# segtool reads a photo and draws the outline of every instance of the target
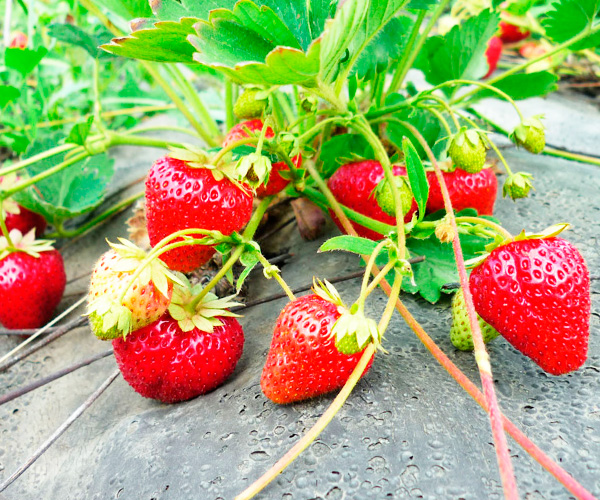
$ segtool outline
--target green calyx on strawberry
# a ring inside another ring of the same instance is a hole
[[[569,224],[558,224],[536,235],[523,233],[497,247],[478,264],[471,273],[469,285],[477,313],[519,351],[531,359],[545,371],[554,375],[564,374],[578,369],[586,361],[589,338],[589,326],[591,305],[589,272],[582,256],[572,244],[557,236]]]
[[[0,236],[0,323],[7,329],[19,329],[38,328],[46,324],[51,318],[63,295],[66,283],[66,278],[62,255],[52,247],[52,241],[35,239],[35,230],[31,229],[25,236],[18,229],[12,229],[9,234],[10,243],[5,236]]]
[[[379,183],[375,189],[374,193],[378,204],[383,211],[384,212],[389,215],[395,215],[394,195],[392,187],[385,177]],[[406,216],[412,209],[414,197],[407,176],[394,176],[394,182],[399,193],[400,197],[402,216]]]
[[[97,337],[103,340],[125,337],[131,332],[155,321],[163,315],[169,306],[173,289],[173,282],[181,282],[158,257],[149,263],[145,262],[147,255],[144,251],[125,239],[119,238],[120,244],[109,243],[111,249],[100,258],[93,271],[90,284],[87,313],[92,330]],[[144,262],[145,266],[138,275],[137,271]]]
[[[246,88],[243,92],[237,99],[234,106],[234,113],[236,117],[243,120],[257,118],[261,117],[268,103],[268,92],[257,88]]]
[[[518,172],[510,175],[506,180],[503,186],[503,195],[504,197],[508,196],[514,200],[528,197],[533,185],[532,181],[534,177],[530,174],[525,172]]]
[[[330,335],[335,338],[335,347],[341,354],[352,355],[362,351],[368,344],[372,342],[379,346],[381,340],[381,336],[378,330],[377,323],[364,315],[364,301],[356,302],[349,310],[344,304],[338,292],[333,285],[326,280],[323,282],[319,281],[313,284],[313,292],[319,297],[337,306],[340,315],[332,327]]]
[[[518,146],[524,148],[528,151],[534,154],[540,154],[545,149],[545,128],[541,121],[544,115],[537,115],[526,119],[514,129],[509,138]]]
[[[456,293],[452,301],[452,324],[450,332],[451,343],[460,350],[467,351],[472,351],[474,348],[474,344],[464,297],[464,293],[461,287]],[[478,315],[477,316],[484,342],[487,343],[496,338],[500,334],[494,328],[487,323]]]
[[[215,327],[223,326],[223,322],[218,318],[229,317],[235,318],[241,316],[228,310],[229,308],[241,305],[233,300],[234,296],[219,298],[214,294],[209,292],[198,301],[198,297],[204,288],[200,283],[192,286],[188,279],[181,275],[180,284],[175,284],[171,301],[168,310],[171,317],[178,322],[179,328],[184,332],[188,332],[196,328],[202,331],[212,333]]]
[[[482,134],[479,130],[469,129],[462,127],[453,137],[449,147],[448,154],[457,167],[469,173],[478,173],[483,169],[486,158],[486,146]]]

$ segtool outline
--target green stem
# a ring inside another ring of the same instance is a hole
[[[221,136],[221,132],[216,122],[210,114],[203,102],[200,98],[196,89],[191,84],[189,80],[182,73],[178,65],[176,64],[171,66],[171,73],[178,84],[185,97],[190,101],[196,112],[203,124],[210,132],[213,138],[217,138]]]
[[[236,148],[242,146],[247,146],[259,142],[259,137],[253,136],[245,137],[234,142],[230,143],[225,147],[222,148],[212,160],[211,164],[216,166],[223,158],[226,154],[230,152]]]
[[[0,170],[0,176],[4,176],[18,171],[32,164],[55,155],[73,150],[79,150],[83,152],[84,148],[75,144],[68,143],[48,150],[33,156]]]
[[[349,219],[380,234],[388,234],[396,229],[395,227],[368,217],[338,203],[343,214]],[[310,187],[305,187],[302,194],[312,201],[322,206],[333,209],[332,201],[322,192]],[[315,178],[314,176],[308,168],[311,177]],[[336,215],[341,222],[341,219],[336,212]]]
[[[425,43],[430,33],[450,2],[450,0],[442,0],[433,13],[425,29],[420,35],[415,46],[413,41],[405,50],[405,54],[409,54],[405,61],[402,61],[402,69],[394,77],[388,90],[388,94],[397,91],[402,84],[406,75],[413,65],[417,57]],[[418,34],[420,26],[427,11],[426,10],[419,14],[417,21],[417,25],[415,39]]]
[[[192,136],[192,137],[199,138],[198,134],[194,131],[184,127],[173,126],[167,125],[149,125],[147,126],[139,127],[125,131],[123,135],[130,135],[143,133],[147,132],[158,131],[171,131]]]
[[[7,242],[9,248],[14,248],[14,245],[10,236],[5,220],[4,214],[2,209],[2,205],[4,201],[5,198],[0,198],[0,228],[2,235],[6,238]]]
[[[395,180],[390,160],[384,147],[378,137],[372,130],[370,125],[364,116],[361,115],[353,123],[368,141],[373,148],[376,157],[383,169],[386,179],[389,184],[392,191],[394,203],[396,219],[396,227],[398,235],[398,245],[403,253],[405,246],[405,239],[404,216],[402,212],[402,205],[400,192]]]
[[[513,98],[503,91],[487,83],[480,82],[476,81],[466,80],[453,80],[448,82],[443,83],[437,86],[431,90],[436,90],[448,86],[453,86],[459,84],[474,85],[491,91],[495,93],[503,98],[513,106],[519,116],[522,123],[525,119],[520,109],[517,105]],[[455,104],[463,100],[461,96],[457,101],[454,101],[450,104]]]
[[[387,243],[386,240],[382,240],[382,241],[378,243],[370,256],[368,261],[366,267],[362,282],[360,291],[359,300],[363,302],[368,294],[365,292],[367,291],[369,278],[374,265],[375,265],[375,261],[381,250]]]
[[[235,123],[235,119],[233,111],[234,104],[233,97],[233,83],[230,78],[226,78],[225,83],[225,99],[226,121],[226,126],[228,131],[233,127]]]
[[[180,148],[186,147],[181,143],[173,141],[169,141],[148,137],[140,137],[132,135],[118,134],[113,132],[107,131],[107,136],[109,140],[109,146],[124,145],[131,145],[151,147],[166,149],[170,146]]]
[[[193,305],[198,304],[210,291],[226,274],[239,258],[245,250],[244,245],[239,245],[235,250],[225,264],[224,263],[219,271],[194,300]],[[273,196],[268,196],[262,200],[256,209],[245,229],[242,236],[247,241],[252,239],[265,213],[273,198]]]
[[[114,215],[119,213],[140,198],[144,196],[144,192],[142,191],[116,204],[85,224],[73,230],[66,231],[61,227],[57,227],[57,232],[46,235],[46,238],[55,238],[59,237],[64,238],[71,238],[84,234]]]
[[[418,37],[419,37],[420,29],[428,11],[425,9],[420,10],[412,30],[410,37],[404,50],[403,55],[399,62],[394,74],[392,81],[389,86],[387,93],[388,95],[399,90],[407,74],[411,67],[420,48],[416,49],[413,48]]]
[[[298,137],[299,144],[305,144],[311,141],[320,131],[322,129],[329,124],[339,122],[343,120],[338,116],[333,116],[335,117],[328,118],[319,122],[308,130]]]
[[[402,275],[400,273],[396,273],[395,275],[393,284],[391,292],[389,295],[388,299],[384,313],[381,318],[378,327],[378,331],[382,334],[386,331],[394,311],[396,307],[396,303],[398,299],[400,292],[403,279]]]
[[[444,117],[442,113],[435,108],[434,108],[430,106],[424,106],[424,110],[425,109],[434,115],[442,125],[446,131],[449,137],[453,135],[452,131],[447,121]],[[386,118],[381,118],[384,119]]]
[[[292,302],[296,298],[293,292],[286,283],[280,275],[280,270],[275,266],[269,263],[269,261],[260,253],[258,253],[257,256],[259,260],[265,271],[265,275],[269,278],[273,278],[277,281],[288,297]]]
[[[293,122],[296,118],[290,105],[286,95],[286,94],[278,90],[273,92],[273,96],[277,101],[284,115],[284,116],[288,123]]]
[[[418,103],[422,100],[434,100],[444,108],[450,116],[458,132],[460,129],[460,125],[456,117],[454,112],[450,106],[445,100],[438,96],[431,94],[427,94],[419,98]]]
[[[493,232],[502,236],[507,240],[513,240],[513,235],[501,226],[487,219],[476,217],[460,216],[455,218],[457,223],[465,223],[477,225],[481,225],[489,228],[493,230]]]
[[[395,264],[394,262],[388,262],[379,272],[374,278],[366,289],[365,292],[365,298],[372,293],[379,284],[384,277],[394,268]],[[369,271],[370,276],[371,271]]]

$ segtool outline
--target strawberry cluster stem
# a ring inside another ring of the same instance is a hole
[[[408,128],[419,141],[426,152],[434,168],[436,176],[441,188],[448,219],[454,230],[453,247],[456,259],[461,286],[463,290],[469,321],[473,336],[475,359],[480,373],[480,377],[489,411],[490,421],[495,444],[498,463],[506,500],[515,500],[519,498],[514,472],[502,423],[502,417],[496,396],[493,381],[491,364],[483,340],[482,334],[473,303],[473,299],[471,294],[461,246],[459,238],[458,228],[450,197],[442,171],[439,166],[433,153],[419,131],[408,122],[403,125]]]

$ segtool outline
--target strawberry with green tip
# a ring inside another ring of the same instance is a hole
[[[591,298],[589,273],[585,261],[579,252],[572,244],[556,236],[568,225],[564,224],[552,227],[540,234],[532,235],[522,234],[496,248],[472,271],[469,284],[477,313],[519,351],[531,359],[545,371],[554,375],[569,373],[581,367],[586,359],[589,339]]]
[[[265,92],[258,88],[246,88],[243,92],[237,99],[234,106],[234,113],[236,117],[243,120],[257,118],[261,117],[267,105],[267,98],[264,96]]]
[[[467,351],[472,351],[474,348],[474,344],[469,320],[464,297],[464,293],[461,287],[456,293],[452,301],[452,324],[450,332],[451,343],[460,350]],[[498,337],[499,333],[491,326],[487,323],[478,315],[477,316],[484,343],[487,343]]]
[[[339,295],[331,285],[326,283],[324,288],[314,287],[316,293],[298,298],[287,304],[280,314],[275,327],[270,348],[261,378],[261,387],[266,397],[279,405],[307,399],[340,389],[346,382],[361,358],[362,351],[349,355],[343,354],[335,346],[335,336],[331,334],[333,326],[346,310],[341,303]],[[365,372],[371,367],[371,359]]]
[[[113,341],[115,357],[124,378],[132,388],[142,396],[168,403],[184,401],[209,392],[224,383],[232,374],[243,352],[244,336],[242,327],[236,319],[237,315],[227,309],[237,305],[230,297],[220,299],[210,292],[200,299],[202,285],[191,286],[184,278],[181,285],[175,285],[172,301],[168,311],[153,323],[133,332],[124,339],[120,338]]]
[[[51,318],[64,293],[66,278],[62,255],[52,247],[52,242],[45,240],[35,240],[35,232],[33,228],[24,236],[20,231],[13,229],[9,234],[12,246],[5,237],[0,236],[0,322],[7,329],[25,329],[38,328],[46,324]]]
[[[98,261],[92,273],[89,292],[87,313],[93,333],[103,341],[123,336],[155,321],[163,315],[169,306],[173,289],[173,281],[178,280],[160,259],[154,259],[134,280],[134,275],[147,257],[146,253],[129,241],[119,238],[120,244],[108,244],[112,247]]]
[[[457,167],[469,173],[478,173],[483,169],[486,159],[486,146],[480,131],[463,127],[459,132],[454,135],[450,144],[448,152],[449,156]]]
[[[544,115],[537,115],[526,119],[513,130],[509,137],[517,146],[521,147],[534,154],[540,154],[545,148],[545,128],[541,120]]]

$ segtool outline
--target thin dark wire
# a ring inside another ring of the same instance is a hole
[[[0,485],[0,492],[2,492],[24,473],[43,453],[49,449],[52,444],[69,428],[78,417],[96,401],[117,377],[121,373],[118,369],[110,375],[95,392],[91,394],[89,398],[70,415],[64,423],[60,425],[52,435],[29,457],[23,465],[8,478],[5,482]]]
[[[0,364],[0,372],[5,371],[12,366],[23,359],[36,352],[40,349],[74,329],[84,325],[87,321],[87,317],[79,317],[57,328],[53,333],[34,343],[28,348],[21,351],[14,356],[6,360],[4,363]]]
[[[58,379],[83,367],[87,366],[99,360],[109,356],[113,353],[112,349],[102,352],[66,367],[38,380],[0,396],[0,406]]]

